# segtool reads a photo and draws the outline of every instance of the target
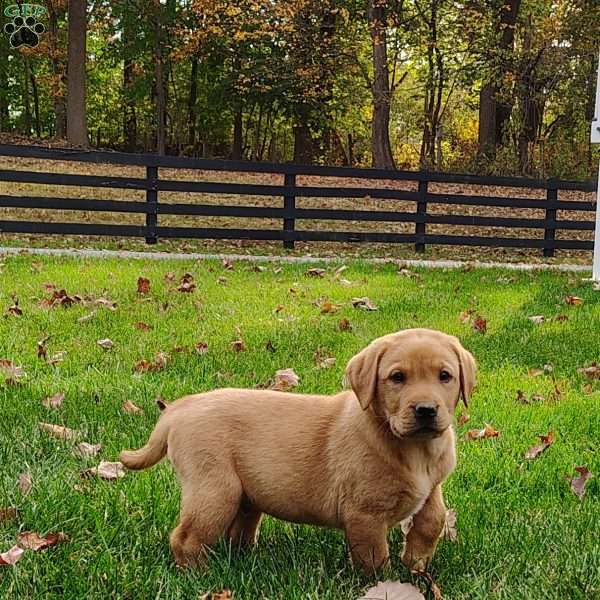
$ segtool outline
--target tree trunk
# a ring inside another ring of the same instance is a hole
[[[309,108],[305,105],[301,105],[297,108],[296,115],[296,120],[293,128],[294,138],[294,151],[293,162],[300,164],[312,164],[314,155],[313,140],[309,122]]]
[[[30,67],[28,55],[22,54],[24,66],[24,77],[23,98],[24,112],[23,133],[27,136],[31,135],[31,117],[30,94],[29,88],[30,78]]]
[[[88,147],[86,108],[86,33],[87,27],[86,0],[69,0],[68,13],[69,26],[68,31],[68,82],[67,105],[67,138],[70,145]]]
[[[162,52],[162,33],[161,10],[161,5],[159,0],[154,0],[154,38],[155,84],[155,108],[156,130],[156,150],[159,155],[165,155],[166,127],[166,99],[164,75],[164,68]]]
[[[233,160],[241,160],[243,153],[243,112],[241,102],[238,101],[235,107],[232,151],[231,155]]]
[[[53,1],[48,1],[48,41],[50,49],[52,72],[51,94],[53,102],[55,123],[55,128],[54,135],[59,138],[65,138],[67,131],[67,115],[66,111],[64,86],[65,82],[65,69],[64,60],[61,60],[61,53],[58,35],[58,13]]]
[[[479,155],[490,159],[494,157],[496,149],[502,142],[506,126],[512,110],[512,105],[498,97],[502,89],[501,84],[506,74],[510,71],[514,45],[515,27],[521,3],[521,0],[503,0],[496,29],[496,35],[498,39],[498,49],[493,53],[491,73],[491,80],[484,85],[480,91],[478,140],[479,148]]]
[[[123,87],[123,131],[124,147],[127,152],[135,152],[138,146],[137,139],[138,134],[137,127],[137,111],[135,93],[135,57],[134,59],[135,48],[133,43],[136,35],[136,28],[135,17],[131,12],[130,4],[124,1],[123,6],[123,25],[122,32],[124,40]]]
[[[30,67],[30,76],[32,87],[33,96],[34,104],[34,117],[35,129],[37,137],[41,139],[41,126],[39,104],[39,97],[37,83],[35,76],[32,69]]]
[[[385,169],[395,169],[389,135],[389,129],[391,94],[388,67],[386,29],[387,25],[384,0],[369,0],[368,11],[369,30],[372,42],[373,67],[374,75],[372,86],[373,103],[372,134],[371,144],[372,148],[372,162],[374,167]]]
[[[188,144],[194,152],[196,148],[196,130],[197,124],[196,109],[198,82],[197,83],[198,71],[198,59],[195,55],[192,60],[190,79],[190,84],[188,100]]]
[[[0,85],[0,131],[6,131],[10,130],[9,106],[8,71],[9,36],[0,31],[0,82],[2,82]],[[4,0],[0,0],[0,14],[4,14],[4,10],[6,2]]]

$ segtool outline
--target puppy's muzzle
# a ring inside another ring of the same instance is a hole
[[[428,402],[422,402],[424,403],[419,403],[414,406],[415,428],[415,433],[437,432],[438,427],[437,419],[438,415],[438,405]]]

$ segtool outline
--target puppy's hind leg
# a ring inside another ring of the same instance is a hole
[[[262,512],[255,506],[246,499],[244,499],[241,504],[239,509],[228,531],[228,535],[233,546],[250,546],[256,543],[259,529],[262,518]]]
[[[213,478],[209,480],[196,481],[184,483],[182,487],[182,501],[179,525],[173,530],[170,540],[172,551],[178,565],[182,567],[199,567],[205,562],[207,549],[218,541],[227,531],[235,517],[240,505],[242,490],[241,484],[234,472],[219,475],[213,474]]]

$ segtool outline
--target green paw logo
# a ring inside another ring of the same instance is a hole
[[[33,4],[9,5],[4,12],[7,17],[12,18],[12,21],[4,25],[4,32],[10,36],[10,45],[14,48],[25,46],[32,48],[36,47],[39,43],[39,36],[44,33],[46,29],[43,23],[38,20],[47,13],[45,7]]]

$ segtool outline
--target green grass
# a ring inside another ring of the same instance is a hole
[[[254,386],[267,382],[277,369],[293,367],[300,377],[299,392],[332,393],[339,389],[345,362],[375,336],[416,325],[437,328],[458,335],[479,361],[479,384],[472,400],[470,423],[459,428],[458,467],[445,486],[447,503],[458,512],[459,542],[441,541],[431,572],[448,599],[499,598],[591,598],[600,595],[600,481],[593,477],[582,502],[575,497],[564,477],[580,464],[600,475],[600,382],[594,382],[594,394],[583,393],[585,381],[575,368],[600,359],[600,294],[572,275],[553,273],[519,273],[490,270],[454,271],[417,271],[413,278],[398,275],[394,267],[354,264],[341,276],[354,282],[347,288],[333,278],[331,268],[324,279],[307,278],[305,266],[283,266],[281,271],[252,272],[250,265],[237,264],[232,272],[215,263],[55,259],[22,256],[5,258],[0,274],[0,309],[5,315],[15,293],[24,315],[0,317],[0,357],[24,366],[27,376],[19,386],[0,384],[0,506],[18,506],[19,519],[0,525],[0,551],[11,547],[19,530],[64,531],[71,541],[39,553],[27,552],[15,567],[0,567],[0,598],[193,598],[209,590],[232,588],[237,599],[354,599],[370,582],[351,569],[341,533],[266,519],[257,550],[241,554],[223,544],[215,549],[206,573],[180,572],[175,568],[168,547],[168,534],[177,521],[179,488],[168,462],[142,473],[129,473],[118,482],[80,481],[79,472],[102,458],[116,461],[119,450],[143,444],[157,417],[156,396],[171,400],[185,394],[225,386]],[[115,313],[101,307],[89,322],[78,322],[92,307],[41,309],[42,283],[53,283],[73,294],[105,295],[119,303]],[[104,445],[99,459],[81,460],[71,454],[74,443],[54,439],[38,429],[38,421],[57,423],[83,431],[85,441]],[[175,353],[164,371],[133,374],[133,363],[178,346],[191,346],[200,340],[209,343],[208,354]],[[552,376],[530,377],[526,370],[551,363],[564,392],[558,400],[522,405],[516,402],[517,390],[548,395],[553,388]],[[170,291],[163,274],[193,272],[198,288],[192,295]],[[537,461],[524,461],[525,450],[551,429],[557,440]],[[401,533],[391,533],[392,564],[386,577],[410,580],[399,561]],[[460,312],[471,307],[487,319],[488,331],[483,336],[459,321]],[[65,361],[52,367],[36,357],[36,341],[49,334],[48,354],[65,351]],[[498,439],[465,442],[464,431],[490,423],[502,432]],[[332,369],[317,370],[312,356],[320,347],[338,359]],[[368,295],[380,311],[364,312],[351,308],[350,298]],[[23,498],[16,485],[19,474],[29,470],[34,483],[31,493]],[[325,297],[342,306],[334,315],[322,314],[313,302]],[[67,394],[63,406],[54,410],[43,407],[42,399],[58,392]],[[527,316],[567,314],[570,320],[534,325]],[[151,279],[151,294],[139,297],[135,288],[140,274]],[[142,415],[124,414],[120,408],[126,399],[145,409]],[[584,298],[583,306],[567,306],[562,299],[570,293]],[[234,354],[229,344],[242,335],[248,350]],[[116,344],[104,352],[95,341],[108,337]],[[139,320],[154,326],[150,332],[139,331],[132,326]],[[342,317],[353,325],[350,332],[337,329]],[[269,339],[276,348],[274,353],[264,349]]]

